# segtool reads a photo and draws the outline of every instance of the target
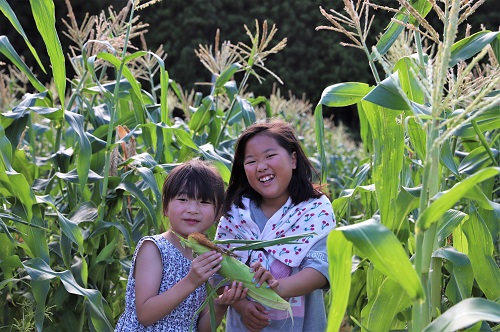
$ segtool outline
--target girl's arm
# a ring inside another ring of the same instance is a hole
[[[173,310],[197,288],[201,285],[215,272],[220,268],[220,262],[222,258],[219,253],[211,252],[206,253],[197,257],[193,260],[191,268],[188,274],[176,284],[165,292],[158,294],[161,282],[163,268],[160,253],[158,248],[152,241],[145,241],[140,248],[136,258],[134,273],[136,282],[135,289],[137,317],[140,323],[145,326],[153,324],[167,315]]]
[[[324,275],[316,269],[309,267],[303,269],[297,273],[288,277],[282,278],[278,280],[274,278],[270,272],[261,266],[259,262],[252,265],[252,268],[255,272],[255,279],[257,284],[262,284],[265,280],[271,288],[283,298],[287,299],[293,297],[300,296],[308,294],[317,289],[324,287],[328,281]]]
[[[197,325],[198,329],[199,332],[207,332],[211,331],[210,315],[209,310],[207,305],[200,314]],[[215,303],[216,324],[217,328],[220,324],[224,315],[227,311],[228,305],[219,305]]]
[[[287,299],[293,297],[305,295],[310,293],[315,290],[323,287],[327,284],[327,280],[323,274],[317,270],[313,268],[306,268],[293,275],[280,279],[278,283],[272,283],[271,281],[270,287],[274,289],[280,296]]]
[[[262,285],[263,281],[267,281],[270,287],[276,291],[281,297],[288,298],[308,294],[317,289],[322,288],[328,284],[328,262],[326,250],[326,237],[313,245],[309,252],[315,252],[317,258],[311,259],[305,258],[300,266],[301,270],[297,273],[288,277],[283,278],[276,280],[272,274],[258,263],[254,263],[251,267],[255,272],[255,280]]]

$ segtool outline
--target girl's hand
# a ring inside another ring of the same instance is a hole
[[[214,301],[218,305],[231,305],[237,302],[246,298],[248,292],[248,288],[243,288],[243,283],[241,282],[237,283],[236,281],[233,281],[231,288],[225,285],[223,293]]]
[[[268,282],[269,287],[277,291],[277,287],[279,286],[279,280],[275,279],[271,272],[267,270],[263,267],[262,266],[260,262],[255,262],[255,263],[251,265],[251,268],[252,272],[255,272],[254,276],[254,280],[256,285],[256,287],[260,287],[264,282]]]
[[[186,277],[191,283],[197,287],[201,286],[205,282],[215,273],[221,268],[220,262],[222,261],[222,254],[214,251],[211,251],[196,257],[192,262],[190,270]]]
[[[245,327],[251,332],[256,332],[260,331],[269,325],[268,312],[265,307],[261,304],[257,302],[251,301],[246,299],[236,303],[233,307],[239,312],[242,321]]]

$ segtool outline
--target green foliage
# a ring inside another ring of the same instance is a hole
[[[150,50],[165,51],[169,56],[165,59],[170,75],[186,90],[201,91],[205,94],[209,93],[209,89],[196,83],[211,81],[211,77],[197,61],[193,50],[213,39],[218,28],[221,32],[221,40],[246,41],[247,37],[243,28],[244,24],[250,25],[255,19],[277,24],[279,38],[287,37],[289,41],[287,48],[267,61],[266,65],[274,70],[284,83],[281,89],[285,92],[291,91],[300,97],[304,93],[307,99],[317,102],[324,87],[337,82],[358,81],[373,84],[373,79],[361,52],[348,52],[339,42],[350,42],[347,37],[313,29],[325,23],[318,10],[319,6],[341,10],[343,6],[343,1],[309,0],[311,1],[293,0],[282,2],[267,0],[257,3],[249,0],[233,1],[227,0],[209,1],[190,1],[170,0],[157,3],[138,12],[143,22],[149,24],[145,40]],[[488,0],[483,3],[466,22],[476,32],[483,24],[487,30],[496,29],[500,24],[500,18],[496,11],[496,1]],[[51,78],[41,70],[27,48],[23,47],[23,41],[9,23],[0,25],[0,35],[5,35],[11,40],[13,47],[24,57],[28,67],[32,67],[39,80],[45,84]],[[123,7],[123,0],[89,0],[72,2],[73,10],[77,15],[77,25],[82,25],[84,13],[99,14],[101,10],[106,9],[105,16],[111,16],[107,9],[111,5],[118,10]],[[359,120],[354,106],[340,108],[325,108],[324,113],[326,117],[333,116],[336,124],[343,123],[356,134],[359,128]],[[36,34],[29,1],[9,1],[24,29]],[[55,1],[56,27],[60,31],[64,29],[61,19],[67,20],[68,11],[63,1]],[[382,32],[385,28],[391,15],[380,10],[373,23],[373,31]],[[253,86],[252,91],[257,95],[267,95],[276,81],[267,77],[262,84]],[[48,62],[48,55],[42,50],[44,46],[42,38],[30,38],[33,45],[38,51],[43,64]],[[63,47],[66,51],[73,43],[63,32],[60,36]],[[428,19],[433,26],[439,27],[441,23],[434,15]],[[393,0],[377,0],[377,4],[391,6]],[[378,36],[376,32],[368,36],[371,45],[375,43]],[[68,78],[73,76],[71,65],[67,60]],[[459,26],[461,36],[465,33],[465,24]]]
[[[274,21],[251,24],[226,19],[231,24],[215,40],[215,47],[201,47],[196,54],[209,71],[210,88],[194,92],[184,91],[169,66],[173,48],[182,56],[189,53],[181,47],[168,47],[169,57],[132,43],[146,33],[133,6],[112,10],[79,28],[73,16],[67,26],[75,44],[69,53],[59,43],[61,32],[53,23],[55,7],[53,1],[37,1],[31,8],[49,56],[47,65],[29,40],[9,3],[0,0],[0,8],[33,55],[50,71],[51,83],[44,86],[6,36],[0,36],[0,50],[12,65],[1,75],[0,156],[0,303],[5,309],[0,316],[0,327],[27,318],[17,329],[109,331],[123,310],[126,281],[135,244],[144,235],[163,231],[168,225],[162,214],[160,188],[167,173],[179,162],[197,157],[214,161],[227,183],[230,173],[234,142],[241,130],[254,121],[268,117],[282,117],[293,123],[330,196],[340,226],[329,237],[331,282],[329,329],[336,332],[347,314],[350,323],[368,331],[464,329],[472,325],[498,323],[499,273],[499,159],[499,31],[480,31],[457,39],[457,25],[468,17],[460,16],[456,1],[451,3],[439,34],[434,34],[429,26],[402,11],[396,17],[412,22],[428,33],[426,43],[435,43],[436,51],[425,55],[420,32],[414,31],[415,43],[408,42],[404,32],[414,26],[391,27],[372,50],[372,31],[361,28],[355,33],[368,60],[365,70],[373,75],[373,83],[343,82],[326,87],[312,116],[310,102],[289,95],[286,99],[276,87],[268,98],[263,92],[272,88],[255,84],[268,77],[284,78],[283,71],[312,82],[318,70],[335,75],[349,66],[310,62],[317,51],[293,39],[320,24],[303,19],[285,20],[291,6],[274,2],[273,7],[245,6],[240,2],[215,2],[201,15],[195,15],[196,8],[165,1],[146,8],[188,12],[193,30],[176,32],[170,20],[164,29],[178,40],[189,39],[189,33],[195,33],[197,44],[205,45],[219,26],[209,29],[209,37],[200,37],[201,25],[210,15],[217,19],[220,6],[246,10],[259,18],[265,12],[280,13]],[[357,107],[363,144],[359,147],[350,141],[343,127],[337,127],[323,117],[324,107]],[[312,63],[307,74],[295,70],[286,53],[291,44],[304,52],[302,60]],[[241,44],[221,42],[237,26],[247,33]],[[423,18],[433,13],[425,0],[411,2]],[[285,38],[282,30],[277,31],[274,22],[299,28]],[[318,8],[299,1],[293,5],[305,14]],[[59,62],[67,57],[76,76],[68,79],[68,70]],[[33,306],[33,316],[25,316],[28,309],[23,302]],[[332,24],[336,15],[321,12]],[[95,37],[76,31],[100,31]],[[325,39],[319,45],[328,50],[331,43]],[[200,9],[209,4],[198,2]]]
[[[287,42],[286,38],[275,42],[276,28],[265,21],[241,28],[249,34],[243,44],[216,43],[215,52],[212,47],[200,48],[198,55],[214,78],[212,91],[192,93],[183,90],[166,68],[164,52],[136,48],[133,42],[146,32],[136,17],[136,4],[115,10],[111,9],[78,25],[74,16],[70,13],[65,32],[74,42],[70,51],[65,51],[59,39],[61,32],[54,24],[55,6],[51,0],[32,2],[32,11],[49,56],[47,65],[26,37],[27,48],[50,70],[51,81],[46,87],[11,44],[8,36],[0,36],[0,50],[10,61],[10,65],[0,78],[1,110],[0,123],[0,304],[6,309],[0,313],[0,327],[15,322],[14,329],[47,330],[110,331],[123,310],[126,282],[135,245],[142,236],[163,231],[169,226],[161,207],[161,187],[167,174],[176,164],[192,158],[210,159],[218,168],[225,182],[229,180],[234,142],[243,128],[267,117],[282,117],[294,124],[305,148],[318,168],[314,124],[309,101],[289,95],[287,99],[277,90],[269,97],[253,94],[249,88],[269,75],[275,77],[265,61],[283,50]],[[342,127],[336,127],[327,121],[326,139],[337,142],[327,152],[331,164],[337,166],[328,175],[328,180],[336,184],[325,188],[335,197],[346,184],[343,173],[358,164],[359,152]],[[24,35],[15,12],[6,1],[0,1],[0,6],[15,30]],[[69,70],[64,66],[66,54],[75,74],[72,78],[66,77]],[[33,310],[21,305],[26,297]]]
[[[364,50],[376,82],[374,86],[352,82],[338,83],[325,89],[315,112],[321,112],[323,106],[335,107],[356,104],[361,121],[361,133],[366,149],[373,154],[363,166],[352,186],[345,189],[332,203],[337,215],[345,219],[347,225],[332,231],[328,240],[332,291],[328,330],[337,331],[347,315],[352,325],[367,331],[407,330],[412,331],[454,331],[472,327],[488,330],[500,322],[499,307],[500,269],[495,259],[498,255],[500,209],[498,187],[500,177],[499,158],[500,69],[498,62],[500,55],[496,47],[500,37],[500,31],[481,31],[461,39],[457,38],[457,25],[467,19],[472,12],[463,11],[463,1],[450,1],[444,10],[424,0],[410,2],[398,1],[400,7],[388,28],[372,50],[366,39],[371,32],[368,3],[358,7],[351,1],[345,0],[345,13],[322,11],[337,32],[350,34],[352,42]],[[443,29],[436,32],[425,18],[433,9],[442,21]],[[425,55],[421,39],[424,35],[428,44],[435,44],[436,51]],[[375,68],[376,63],[384,69],[384,79]],[[353,215],[350,209],[352,204],[358,208]],[[320,145],[319,154],[327,154]]]

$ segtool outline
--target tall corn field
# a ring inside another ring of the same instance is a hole
[[[264,22],[252,22],[240,28],[249,36],[247,40],[234,44],[224,41],[218,32],[213,45],[202,45],[195,51],[200,61],[214,77],[211,94],[183,90],[169,74],[164,62],[166,55],[161,47],[154,51],[149,50],[144,37],[147,26],[140,21],[140,9],[153,2],[127,2],[126,7],[116,10],[111,8],[95,16],[76,17],[67,1],[69,15],[64,21],[65,31],[55,30],[54,2],[45,0],[31,2],[32,13],[47,50],[35,50],[18,20],[13,7],[1,0],[0,5],[6,23],[18,32],[40,67],[53,78],[49,83],[41,83],[5,36],[0,36],[0,49],[9,61],[0,71],[0,156],[0,301],[3,309],[0,315],[0,328],[15,331],[111,331],[123,310],[126,281],[136,243],[142,236],[163,231],[169,226],[161,208],[161,186],[167,174],[176,164],[192,158],[203,158],[214,162],[226,183],[229,179],[234,143],[241,130],[259,118],[282,116],[298,125],[304,146],[311,154],[315,154],[315,139],[311,104],[306,100],[282,96],[278,90],[270,98],[251,94],[251,87],[266,78],[282,82],[264,63],[265,59],[286,47],[286,39],[274,40],[277,28]],[[62,33],[73,41],[69,50],[63,50],[58,39]],[[41,63],[38,54],[47,51],[51,64]],[[344,137],[345,131],[340,128],[332,136]],[[357,164],[353,157],[338,165]],[[74,76],[69,78],[67,64],[71,64]],[[339,171],[330,175],[342,182]],[[300,114],[300,121],[293,119],[293,114]]]
[[[332,289],[327,293],[329,331],[338,331],[341,325],[364,331],[405,330],[409,331],[498,330],[500,287],[499,253],[500,207],[499,203],[500,74],[500,31],[469,31],[459,38],[457,30],[483,1],[397,1],[398,8],[381,8],[367,2],[344,1],[345,14],[319,8],[325,19],[324,29],[350,36],[351,46],[365,52],[376,86],[360,82],[342,82],[326,87],[315,109],[308,100],[282,96],[278,88],[270,97],[253,95],[251,87],[265,79],[281,80],[264,61],[286,47],[287,39],[275,40],[277,27],[256,21],[242,27],[249,38],[233,45],[218,34],[213,44],[202,45],[194,52],[213,77],[210,94],[183,90],[164,66],[166,54],[161,47],[153,51],[143,42],[147,27],[140,20],[140,9],[157,1],[128,1],[124,8],[77,20],[67,0],[69,14],[63,31],[56,30],[53,0],[30,1],[34,20],[47,49],[35,51],[14,10],[6,0],[0,0],[5,23],[15,28],[42,70],[52,77],[50,84],[41,83],[5,36],[0,36],[0,50],[10,63],[0,68],[0,243],[0,328],[15,331],[111,331],[124,308],[124,297],[131,256],[140,237],[162,231],[169,227],[161,208],[161,184],[175,164],[197,157],[213,161],[227,183],[230,174],[234,143],[242,129],[261,118],[279,116],[293,123],[312,161],[328,188],[340,227],[330,234],[328,241]],[[322,106],[338,107],[356,104],[361,123],[362,149],[350,141],[343,130],[322,117]],[[366,45],[370,23],[373,7],[394,16],[376,45]],[[433,10],[443,23],[438,31],[424,19]],[[63,33],[74,42],[70,50],[63,50],[58,39]],[[40,62],[38,52],[48,52],[50,64]],[[70,63],[76,76],[69,77],[66,64]]]

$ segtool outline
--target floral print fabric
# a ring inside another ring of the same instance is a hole
[[[275,258],[291,268],[299,266],[311,247],[321,239],[328,235],[329,231],[335,227],[335,219],[332,207],[328,198],[324,195],[302,202],[297,205],[293,205],[290,198],[267,222],[262,232],[257,225],[251,218],[249,198],[243,197],[242,201],[244,209],[238,208],[234,204],[227,217],[222,217],[217,230],[216,239],[272,240],[278,238],[309,233],[311,234],[296,241],[298,243],[276,245],[264,248],[270,255],[265,255],[260,251],[235,251],[241,261],[246,262],[250,254],[249,266],[259,260],[268,271]]]

